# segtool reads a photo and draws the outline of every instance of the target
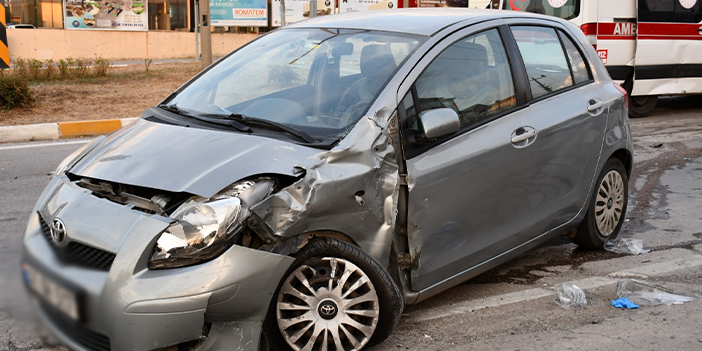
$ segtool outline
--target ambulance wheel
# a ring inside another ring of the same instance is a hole
[[[658,96],[652,95],[650,96],[630,96],[629,101],[629,116],[633,118],[638,118],[647,116],[652,112],[655,107],[657,102]]]

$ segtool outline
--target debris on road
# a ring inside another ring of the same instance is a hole
[[[623,254],[628,254],[637,255],[650,252],[650,250],[643,248],[643,241],[638,239],[623,238],[607,241],[604,248],[608,251]]]
[[[621,297],[616,300],[611,300],[611,305],[617,308],[635,309],[639,309],[639,305],[635,304],[629,300],[625,297]]]
[[[663,143],[655,143],[650,145],[649,146],[649,147],[654,148],[659,148],[663,146]]]
[[[573,305],[578,306],[587,306],[587,300],[584,292],[580,288],[575,285],[569,283],[565,283],[558,287],[557,293],[558,297],[554,300],[558,305],[566,309]]]
[[[631,300],[631,301],[643,306],[670,305],[685,303],[696,300],[692,297],[675,294],[673,290],[669,289],[642,281],[633,279],[619,281],[617,291],[618,296],[625,296]]]

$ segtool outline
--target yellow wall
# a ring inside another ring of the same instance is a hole
[[[75,58],[95,58],[100,57],[111,60],[185,58],[195,56],[195,40],[194,33],[163,31],[139,32],[87,30],[39,29],[8,29],[7,34],[11,61],[17,58],[45,60],[49,59],[58,60],[70,57]],[[257,34],[217,33],[212,33],[213,56],[222,56],[257,37]]]

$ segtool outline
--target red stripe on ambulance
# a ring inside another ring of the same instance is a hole
[[[638,39],[649,40],[702,40],[702,33],[700,33],[700,24],[664,23],[639,23],[638,33],[639,35]]]
[[[630,22],[608,23],[600,22],[597,26],[597,39],[604,40],[635,40],[637,31],[637,24]]]

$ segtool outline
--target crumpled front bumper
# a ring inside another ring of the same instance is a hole
[[[31,293],[43,321],[67,346],[79,350],[111,349],[116,350],[152,350],[197,340],[204,340],[197,350],[257,350],[262,324],[274,292],[283,275],[294,259],[290,257],[260,251],[235,245],[215,260],[190,267],[162,270],[148,270],[147,265],[156,237],[168,226],[170,220],[161,216],[143,213],[92,195],[70,183],[64,176],[53,179],[38,202],[27,226],[24,241],[24,262],[61,286],[71,287],[79,296],[80,322],[73,322],[36,293]],[[41,230],[40,215],[47,223],[59,216],[65,223],[67,235],[72,238],[71,229],[87,245],[93,245],[108,251],[111,242],[116,248],[116,257],[108,272],[64,264]],[[83,217],[81,210],[99,208],[99,212]],[[91,235],[97,238],[112,237],[112,241],[90,240]],[[109,233],[116,228],[128,228],[125,233]],[[98,232],[88,233],[88,229]]]

